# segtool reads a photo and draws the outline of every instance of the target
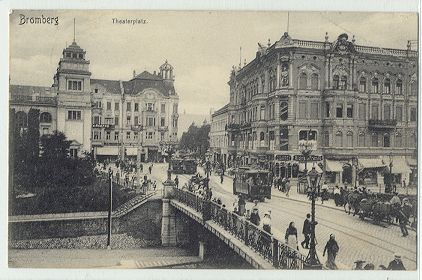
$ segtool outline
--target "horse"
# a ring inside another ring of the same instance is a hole
[[[347,214],[350,215],[352,208],[354,211],[353,216],[354,216],[359,213],[359,203],[364,197],[364,195],[360,193],[353,192],[351,193],[345,194],[345,200],[344,209]],[[348,207],[348,212],[347,212],[346,208],[346,204]]]

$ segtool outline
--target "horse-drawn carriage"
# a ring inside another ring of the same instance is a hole
[[[271,185],[270,178],[268,170],[255,169],[245,168],[239,168],[235,173],[235,177],[233,183],[233,192],[235,195],[240,194],[245,195],[246,198],[251,201],[256,200],[264,201],[266,198],[271,200]]]

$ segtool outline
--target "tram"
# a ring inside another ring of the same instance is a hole
[[[196,174],[197,172],[197,164],[195,160],[193,159],[185,159],[177,158],[171,160],[171,167],[172,173],[177,174]]]
[[[233,182],[233,192],[235,195],[242,194],[250,201],[256,200],[263,201],[267,198],[267,199],[271,199],[271,188],[270,175],[268,170],[245,168],[247,167],[242,167],[234,172],[235,176]]]

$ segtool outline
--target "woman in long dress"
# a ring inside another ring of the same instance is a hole
[[[289,226],[286,231],[285,238],[286,244],[293,249],[298,250],[300,249],[298,247],[297,230],[295,226],[294,222],[290,222]]]

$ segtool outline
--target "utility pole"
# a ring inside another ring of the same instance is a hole
[[[110,166],[109,171],[109,200],[108,219],[108,230],[107,245],[107,249],[110,250],[111,248],[111,238],[112,218],[111,214],[112,216],[112,171]]]

